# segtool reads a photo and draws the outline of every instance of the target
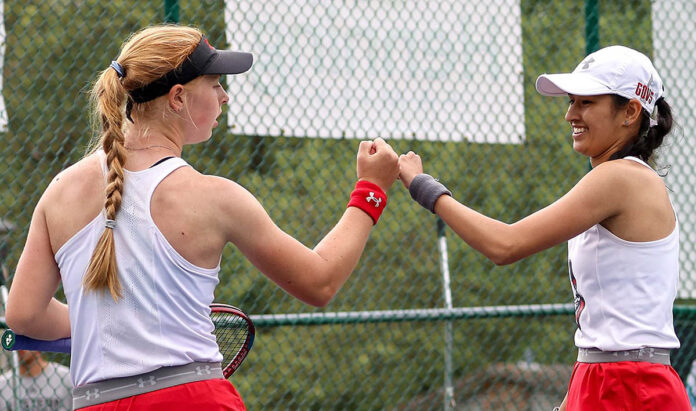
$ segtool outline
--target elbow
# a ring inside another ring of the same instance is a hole
[[[324,308],[330,303],[337,292],[337,290],[334,290],[328,287],[324,287],[318,290],[310,296],[305,299],[305,303],[318,308]]]
[[[307,304],[317,308],[325,308],[331,300],[332,299],[323,299],[321,300],[317,300],[307,301]]]
[[[311,297],[312,298],[307,298],[303,299],[303,302],[311,306],[318,308],[322,308],[326,307],[331,300],[332,299],[327,299]]]
[[[510,256],[507,256],[503,256],[488,257],[496,266],[503,266],[511,264],[519,260],[518,258],[514,258]]]
[[[318,270],[315,272],[315,276],[311,284],[304,289],[307,291],[302,299],[306,304],[319,308],[324,308],[331,302],[342,287],[344,282],[339,279],[347,278],[350,273],[343,273],[336,269],[331,269],[327,271]]]
[[[298,282],[294,282],[278,283],[286,292],[305,304],[316,307],[322,308],[329,304],[340,288],[335,285],[328,276],[324,277],[317,274],[315,278],[311,278],[310,281]]]
[[[322,281],[320,282],[316,282],[311,286],[304,288],[304,292],[299,295],[296,295],[300,300],[309,305],[319,308],[324,308],[329,304],[338,292],[340,288],[330,281]]]
[[[13,309],[9,306],[6,311],[5,320],[8,328],[13,330],[16,334],[25,335],[30,333],[30,325],[35,322],[31,315],[24,313],[23,314],[21,310]]]
[[[507,244],[502,244],[486,253],[485,254],[495,265],[499,266],[503,266],[511,264],[516,262],[523,258],[523,256],[518,248],[513,244],[509,243]]]

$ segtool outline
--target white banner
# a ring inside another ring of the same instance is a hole
[[[696,37],[696,3],[690,0],[653,0],[652,15],[654,63],[663,80],[665,91],[665,98],[672,108],[676,126],[665,141],[667,147],[658,163],[671,165],[666,181],[680,221],[681,247],[681,280],[679,298],[696,298],[696,187],[696,114],[696,99],[693,92],[696,87],[696,54],[693,49]]]
[[[358,1],[278,0],[225,0],[226,37],[230,48],[253,52],[255,59],[251,72],[240,79],[229,78],[230,99],[229,122],[235,132],[250,135],[283,135],[326,138],[384,138],[519,144],[525,140],[521,21],[520,0],[487,0],[469,1],[447,0]]]
[[[7,115],[5,103],[3,95],[4,90],[3,85],[4,84],[3,79],[6,39],[6,35],[4,23],[4,1],[0,0],[0,132],[8,132],[8,115]]]

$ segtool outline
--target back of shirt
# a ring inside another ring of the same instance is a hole
[[[218,279],[219,266],[213,269],[199,267],[187,261],[169,243],[155,224],[150,213],[151,198],[159,183],[175,170],[188,165],[181,158],[172,158],[148,169],[136,172],[124,170],[125,176],[122,204],[116,218],[114,237],[119,279],[122,287],[122,297],[115,303],[108,291],[85,292],[82,283],[90,258],[105,227],[105,215],[101,213],[63,245],[56,255],[69,308],[72,340],[71,368],[73,384],[79,386],[92,382],[145,373],[161,367],[181,365],[196,361],[205,362],[218,362],[222,359],[215,339],[209,308]],[[104,170],[106,170],[103,152],[99,152]]]

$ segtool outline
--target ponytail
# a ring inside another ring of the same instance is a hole
[[[641,123],[639,133],[632,141],[628,143],[620,150],[614,153],[609,160],[619,159],[628,156],[634,156],[639,158],[647,163],[654,163],[654,151],[662,145],[664,138],[671,130],[673,126],[673,120],[671,108],[664,98],[660,97],[655,104],[656,117],[655,120],[657,124],[653,126],[650,125],[651,118],[647,111],[643,108]],[[625,106],[629,100],[623,97],[613,94],[615,107],[619,108]]]
[[[123,166],[126,160],[126,153],[123,129],[124,117],[123,108],[128,97],[115,70],[109,68],[103,72],[92,90],[92,97],[96,113],[101,123],[100,145],[106,155],[107,170],[106,197],[104,206],[107,220],[115,220],[121,205],[124,186],[124,177]],[[110,223],[104,230],[91,257],[83,283],[86,292],[104,290],[108,289],[112,297],[116,302],[121,296],[122,288],[117,273],[113,228]]]

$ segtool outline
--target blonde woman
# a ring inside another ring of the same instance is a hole
[[[208,140],[229,97],[219,82],[220,75],[244,73],[252,66],[251,54],[214,49],[198,29],[168,25],[148,28],[133,35],[123,46],[119,56],[99,77],[92,91],[96,112],[102,127],[97,150],[55,177],[35,208],[26,244],[16,271],[7,309],[7,324],[18,333],[41,339],[72,338],[71,372],[75,408],[116,410],[245,409],[239,394],[220,372],[202,375],[193,371],[197,366],[220,363],[221,356],[216,345],[208,310],[217,284],[222,250],[228,242],[236,246],[259,270],[293,296],[311,305],[325,306],[345,282],[356,265],[370,233],[386,203],[386,192],[398,176],[398,156],[382,139],[361,142],[357,156],[357,182],[345,212],[333,229],[311,250],[277,227],[253,195],[236,183],[225,178],[200,174],[181,158],[183,146]],[[61,280],[69,305],[52,298]],[[156,384],[148,377],[155,372]]]

